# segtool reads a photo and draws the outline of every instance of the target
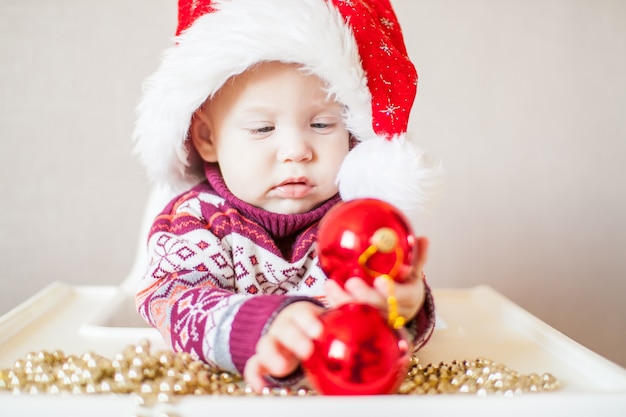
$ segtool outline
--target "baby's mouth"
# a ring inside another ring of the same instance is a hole
[[[288,179],[280,184],[274,188],[278,195],[284,198],[302,198],[306,196],[311,193],[314,187],[307,178],[301,177],[303,178],[292,178]]]

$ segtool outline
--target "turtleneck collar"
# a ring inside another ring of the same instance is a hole
[[[231,193],[225,183],[218,165],[213,163],[205,163],[205,174],[209,183],[214,190],[241,213],[250,219],[256,222],[263,227],[275,238],[283,238],[298,232],[316,222],[322,218],[330,208],[340,201],[339,195],[337,194],[317,207],[308,212],[296,214],[282,214],[270,212],[246,203]]]

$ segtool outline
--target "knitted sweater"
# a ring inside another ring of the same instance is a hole
[[[242,373],[248,359],[254,354],[257,341],[281,309],[293,302],[305,300],[324,305],[323,284],[326,279],[315,254],[315,238],[319,220],[340,198],[335,196],[310,212],[290,215],[271,213],[243,202],[228,191],[216,164],[206,164],[206,181],[172,200],[155,220],[148,235],[149,266],[136,297],[137,309],[143,318],[160,332],[176,351],[189,352],[192,356],[227,370]],[[408,324],[417,349],[427,341],[434,327],[434,303],[427,287],[426,302],[418,316]]]

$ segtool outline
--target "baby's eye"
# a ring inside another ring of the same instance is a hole
[[[310,126],[315,129],[325,129],[333,127],[336,124],[332,123],[323,123],[319,122],[317,123],[312,123]]]
[[[262,127],[250,129],[251,133],[256,134],[265,134],[275,130],[274,126],[264,126]]]

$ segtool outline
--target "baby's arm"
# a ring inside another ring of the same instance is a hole
[[[222,329],[235,325],[240,312],[244,315],[255,307],[245,308],[249,297],[245,294],[237,294],[234,290],[235,275],[231,257],[219,238],[206,228],[207,224],[197,208],[199,201],[195,196],[187,194],[171,203],[154,222],[148,240],[148,252],[149,264],[136,297],[136,305],[141,316],[161,333],[166,341],[174,350],[191,353],[194,358],[198,358],[227,370],[235,371],[237,355],[232,355],[230,334]],[[249,316],[255,320],[249,327],[259,327],[262,314],[250,311]],[[283,300],[273,299],[265,305],[278,306]],[[246,340],[242,340],[236,347],[245,349]]]
[[[222,208],[219,203],[211,204],[212,197],[191,192],[173,201],[154,222],[149,237],[149,252],[150,264],[136,297],[137,308],[142,316],[159,331],[174,350],[189,352],[195,357],[229,371],[243,372],[245,363],[255,352],[256,345],[268,323],[274,319],[277,313],[293,302],[309,298],[283,295],[248,294],[237,290],[237,275],[232,256],[232,251],[218,234],[213,232],[206,219],[220,217]],[[219,231],[229,227],[227,222],[221,222]]]

